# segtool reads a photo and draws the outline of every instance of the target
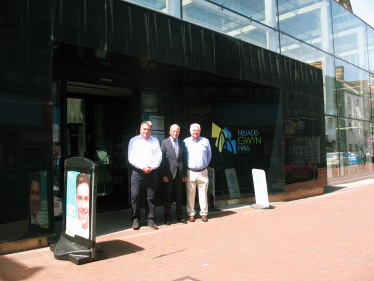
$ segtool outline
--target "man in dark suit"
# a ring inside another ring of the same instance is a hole
[[[184,223],[188,222],[182,218],[182,191],[181,186],[186,180],[187,167],[186,169],[184,142],[182,141],[178,141],[178,137],[180,133],[180,129],[178,125],[175,124],[170,127],[170,136],[161,142],[162,160],[160,167],[160,171],[164,184],[165,198],[164,202],[165,220],[165,225],[171,225],[171,197],[172,191],[174,188],[176,199],[176,209],[177,221]]]

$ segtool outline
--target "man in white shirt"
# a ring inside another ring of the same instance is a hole
[[[128,148],[128,160],[131,165],[131,194],[132,216],[133,223],[132,228],[138,230],[140,227],[139,223],[140,217],[141,190],[145,187],[147,194],[147,201],[145,205],[146,219],[149,227],[156,230],[158,228],[154,221],[155,196],[157,185],[157,171],[155,171],[160,165],[162,158],[162,154],[159,142],[157,138],[151,136],[152,124],[150,121],[146,121],[141,124],[140,131],[140,135],[134,137],[130,140]]]

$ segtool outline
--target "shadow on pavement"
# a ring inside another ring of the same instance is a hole
[[[224,211],[221,211],[217,213],[210,214],[209,213],[208,218],[219,218],[229,216],[237,213],[233,211],[228,211],[222,210]]]
[[[324,186],[324,194],[332,193],[333,192],[346,188],[345,186]]]
[[[140,252],[145,250],[145,249],[136,245],[122,240],[116,240],[118,239],[115,240],[105,241],[97,243],[103,251],[104,251],[108,254],[108,258],[114,258],[120,256],[126,256],[124,255]]]
[[[32,276],[44,268],[43,266],[30,268],[25,264],[23,264],[17,261],[13,261],[11,257],[9,256],[0,256],[0,280],[7,281],[15,281],[28,279],[32,277]]]

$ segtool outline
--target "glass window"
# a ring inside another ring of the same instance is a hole
[[[128,2],[132,2],[143,5],[147,7],[155,9],[160,11],[166,13],[166,0],[125,0]]]
[[[156,137],[160,142],[168,135],[165,132],[165,109],[166,111],[165,99],[166,93],[159,91],[149,90],[143,89],[141,95],[142,93],[142,100],[141,115],[142,121],[150,121],[153,123],[152,130],[152,136]]]
[[[61,155],[62,150],[61,127],[61,90],[60,80],[53,80],[52,83],[52,88],[53,110],[53,148],[53,168],[52,172],[53,186],[53,190],[54,194],[61,197],[61,193],[63,189],[62,183],[63,171],[63,165]],[[62,214],[61,206],[59,203],[61,199],[55,199],[57,203],[56,204],[55,212],[55,216]]]
[[[374,30],[372,27],[368,26],[367,25],[367,29],[368,47],[369,65],[368,69],[372,72],[374,73]]]
[[[333,24],[334,36],[334,49],[335,55],[353,64],[365,69],[368,69],[367,56],[365,51],[367,47],[366,27],[367,25],[353,14],[347,10],[339,4],[334,1],[331,1],[332,9]]]
[[[374,107],[374,74],[372,73],[370,73],[370,83],[371,95],[370,102],[371,108],[369,110],[369,120],[374,120],[374,109],[373,111]]]
[[[322,58],[323,53],[318,51],[317,49],[308,45],[304,44],[298,40],[284,34],[281,34],[280,39],[281,54],[295,59],[306,63],[314,63],[321,61],[321,56]]]
[[[339,168],[341,164],[340,162],[343,161],[343,155],[339,152],[338,147],[338,126],[336,117],[326,116],[325,120],[326,146],[326,151],[327,173],[327,178],[332,178],[339,177]]]
[[[242,40],[259,46],[273,51],[278,52],[278,32],[260,23],[253,21],[253,20],[223,8],[220,10],[218,5],[207,2],[199,3],[192,2],[188,0],[183,0],[182,3],[183,19],[215,30],[240,39]]]
[[[275,11],[276,7],[276,4],[274,0],[232,0],[214,0],[210,1],[234,11],[245,16],[266,24],[266,17],[265,4],[272,4],[272,7]],[[275,25],[268,25],[271,27],[275,28]],[[275,13],[274,15],[274,23],[275,21]],[[186,2],[188,1],[183,1]]]
[[[336,105],[334,93],[334,80],[335,72],[334,61],[334,57],[311,46],[304,44],[298,40],[286,35],[282,34],[280,37],[281,53],[287,56],[303,62],[308,63],[323,70],[324,88],[325,112],[327,114],[336,115]]]
[[[327,52],[332,53],[333,46],[332,41],[332,31],[331,27],[332,23],[331,18],[331,14],[329,2],[322,0],[308,0],[304,1],[284,0],[279,0],[278,3],[279,14],[278,18],[279,26],[279,30],[285,33]]]
[[[368,99],[369,93],[370,92],[369,85],[369,73],[358,68],[339,59],[335,59],[336,85],[336,96],[337,100],[338,112],[339,116],[351,118],[362,119],[368,118],[369,114],[369,110],[368,105],[364,105],[364,101]]]
[[[365,169],[368,170],[368,169],[372,170],[373,168],[371,164],[369,163],[372,163],[372,158],[371,154],[372,150],[372,139],[370,131],[370,123],[368,122],[363,122],[363,129],[364,139],[362,153],[363,153],[362,158],[363,156],[362,163],[364,166],[365,164]]]
[[[363,154],[367,149],[367,145],[365,144],[364,131],[364,122],[357,120],[345,118],[339,118],[339,149],[342,154],[343,161],[341,161],[340,170],[340,175],[345,176],[359,173],[363,172],[361,165],[362,165],[363,161]]]

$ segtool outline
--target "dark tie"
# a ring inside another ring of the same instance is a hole
[[[176,140],[173,140],[173,147],[175,151],[176,156],[178,156],[178,148]]]

